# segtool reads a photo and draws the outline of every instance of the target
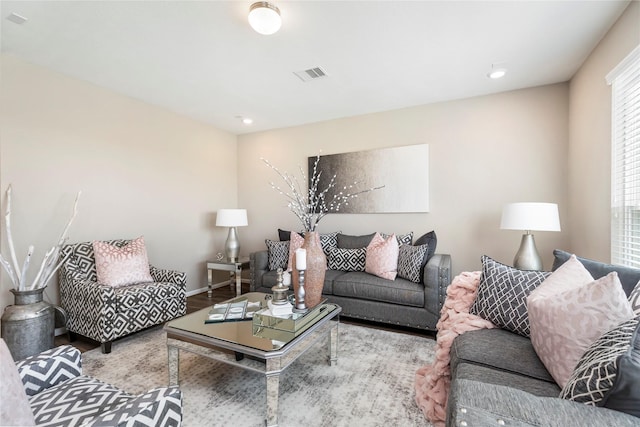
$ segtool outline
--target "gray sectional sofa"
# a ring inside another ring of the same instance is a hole
[[[451,256],[446,254],[435,254],[430,257],[425,265],[421,283],[417,283],[401,278],[390,280],[380,278],[362,271],[346,271],[326,270],[323,295],[330,302],[338,304],[342,309],[341,316],[432,331],[436,331],[436,325],[439,319],[440,311],[446,295],[446,289],[451,281]],[[276,271],[269,271],[268,251],[250,253],[250,291],[271,293],[271,287],[276,284]]]
[[[447,408],[446,426],[560,426],[593,427],[610,426],[640,426],[640,418],[618,411],[601,407],[597,407],[559,398],[560,389],[537,355],[529,339],[503,329],[482,329],[464,333],[454,340],[451,350],[451,386]],[[595,279],[601,277],[613,270],[617,271],[627,296],[640,278],[640,270],[622,268],[579,258]],[[571,256],[567,252],[555,251],[554,270]],[[636,382],[635,386],[636,394],[640,386]]]

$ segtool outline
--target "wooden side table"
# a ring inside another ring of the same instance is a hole
[[[228,285],[233,289],[234,279],[235,276],[236,296],[241,295],[241,288],[242,280],[241,275],[243,266],[249,266],[249,257],[241,257],[236,261],[231,261],[227,259],[223,259],[218,261],[207,261],[207,273],[208,285],[207,294],[208,298],[212,298],[212,291],[223,286]],[[213,281],[213,270],[228,271],[230,272],[230,280],[214,284]]]

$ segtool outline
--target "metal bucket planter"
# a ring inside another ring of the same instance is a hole
[[[1,334],[15,360],[21,360],[27,357],[37,354],[54,346],[55,312],[53,305],[43,301],[44,288],[25,291],[9,290],[14,294],[15,305],[7,306],[1,318]]]

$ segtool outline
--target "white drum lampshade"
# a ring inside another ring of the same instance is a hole
[[[225,250],[227,258],[232,262],[238,260],[240,249],[240,243],[238,239],[237,231],[236,227],[241,226],[247,226],[248,224],[246,209],[220,209],[217,214],[216,222],[216,226],[229,227],[229,233],[225,245]]]

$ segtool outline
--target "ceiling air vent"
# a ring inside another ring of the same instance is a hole
[[[300,78],[304,82],[315,80],[327,77],[326,72],[322,68],[318,67],[314,67],[306,70],[294,72],[294,74]]]

